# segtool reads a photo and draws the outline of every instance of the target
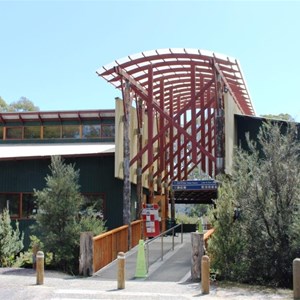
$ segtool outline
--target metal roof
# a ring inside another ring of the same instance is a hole
[[[114,110],[84,110],[82,111],[46,111],[39,112],[41,111],[31,112],[10,112],[0,113],[0,122],[5,124],[11,122],[29,122],[36,121],[40,122],[51,121],[56,121],[79,120],[86,120],[106,118],[112,118],[116,115]]]
[[[197,79],[196,88],[198,93],[203,86],[214,78],[214,70],[213,65],[217,65],[219,69],[226,81],[226,87],[232,95],[235,101],[240,108],[243,114],[250,115],[255,115],[255,111],[251,101],[250,95],[239,63],[236,59],[220,54],[198,49],[173,48],[171,49],[161,49],[138,53],[116,61],[97,70],[96,73],[115,86],[116,88],[121,89],[122,85],[121,77],[117,72],[116,67],[120,67],[138,83],[147,90],[148,84],[148,72],[149,66],[153,66],[153,96],[159,101],[159,96],[161,91],[160,86],[161,81],[163,78],[165,88],[164,101],[166,109],[169,105],[170,95],[169,88],[172,88],[173,98],[180,98],[180,102],[188,102],[191,98],[191,82],[190,78],[191,66],[195,66]],[[174,112],[180,109],[179,103],[174,103]],[[200,100],[198,104],[200,109]]]
[[[16,144],[12,145],[4,144],[0,145],[0,160],[6,160],[14,158],[14,159],[37,158],[49,157],[57,155],[66,156],[81,156],[102,154],[113,153],[115,152],[115,145],[111,143],[104,144],[94,143],[88,143],[75,144],[70,144]]]

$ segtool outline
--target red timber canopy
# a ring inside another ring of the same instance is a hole
[[[141,145],[137,153],[130,161],[130,166],[139,161],[144,162],[141,167],[142,173],[149,172],[155,163],[156,166],[152,176],[159,182],[164,182],[168,184],[175,180],[187,180],[194,167],[200,167],[202,173],[214,178],[216,174],[224,172],[225,146],[225,112],[224,102],[225,95],[229,94],[238,112],[244,115],[255,115],[246,84],[238,61],[232,58],[206,51],[195,49],[160,49],[132,55],[97,70],[97,74],[122,91],[126,120],[126,110],[135,102],[139,127],[137,133],[141,129],[143,122],[147,122],[148,131],[145,143]],[[141,120],[143,110],[147,116],[147,120]]]

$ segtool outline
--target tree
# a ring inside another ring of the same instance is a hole
[[[221,193],[228,193],[231,197],[225,196],[218,200],[215,214],[219,218],[215,222],[216,232],[211,241],[210,250],[217,263],[220,256],[225,254],[221,251],[226,251],[227,258],[218,266],[230,279],[251,282],[272,284],[282,286],[291,286],[292,278],[292,260],[299,255],[300,243],[300,217],[299,213],[300,201],[300,143],[297,139],[297,129],[295,125],[272,124],[267,122],[263,124],[258,135],[256,143],[248,139],[249,153],[238,149],[235,154],[232,178],[221,187]],[[222,228],[228,227],[228,220],[220,218],[220,213],[228,215],[229,220],[236,220],[230,224],[239,235],[224,235]],[[226,271],[226,265],[243,265],[243,270],[238,273]],[[227,249],[217,249],[220,240],[227,245]],[[230,253],[237,255],[238,260],[231,259]],[[235,243],[242,245],[237,252]],[[232,237],[237,241],[232,244]],[[239,211],[235,213],[234,208]]]
[[[21,251],[23,247],[23,235],[20,234],[18,222],[16,222],[16,229],[14,230],[11,224],[11,221],[8,210],[4,209],[0,216],[0,266],[4,267],[6,266],[10,266],[13,260],[15,255]]]
[[[22,112],[35,111],[39,111],[39,107],[35,106],[34,103],[27,98],[26,97],[22,97],[16,102],[12,102],[9,106],[8,110],[10,111],[17,112]]]
[[[261,117],[268,118],[268,119],[281,120],[290,122],[294,122],[295,120],[292,116],[286,113],[281,113],[277,115],[269,114],[261,115]]]
[[[46,176],[46,187],[40,191],[35,191],[35,195],[37,199],[38,211],[36,218],[37,222],[35,229],[44,245],[46,252],[53,252],[54,265],[60,269],[73,273],[77,271],[78,266],[80,231],[92,231],[95,235],[105,231],[104,221],[96,218],[92,208],[87,208],[85,216],[81,217],[80,212],[83,202],[83,198],[80,192],[79,179],[79,170],[75,170],[75,166],[70,164],[65,164],[63,160],[60,156],[53,156],[51,159],[50,174]]]
[[[7,104],[4,99],[0,97],[0,112],[20,112],[35,111],[39,111],[39,107],[35,106],[33,102],[27,98],[26,97],[22,97],[17,101],[10,104]]]

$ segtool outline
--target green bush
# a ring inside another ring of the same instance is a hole
[[[34,192],[37,198],[38,210],[36,217],[36,222],[35,229],[44,245],[45,252],[53,253],[53,265],[60,270],[71,273],[78,273],[79,246],[80,238],[80,232],[85,231],[93,231],[94,234],[99,234],[105,230],[104,221],[96,218],[88,209],[86,215],[82,216],[79,212],[83,202],[83,198],[80,192],[79,179],[79,170],[75,170],[75,165],[66,165],[60,156],[51,157],[50,174],[46,176],[46,187],[42,190]]]
[[[15,260],[16,255],[22,250],[23,246],[23,240],[24,236],[20,234],[18,221],[16,223],[16,229],[14,230],[12,226],[10,217],[8,209],[4,209],[0,216],[0,266],[4,267],[11,266]]]
[[[209,244],[209,251],[212,256],[212,266],[218,269],[221,276],[227,279],[246,282],[288,287],[292,287],[292,264],[294,259],[300,255],[300,216],[299,212],[300,202],[300,144],[297,138],[297,128],[293,126],[289,127],[282,127],[277,124],[264,123],[257,137],[258,145],[248,139],[249,153],[238,149],[235,154],[233,171],[231,178],[222,179],[222,186],[219,190],[219,198],[215,209],[212,213],[211,219],[216,230]]]

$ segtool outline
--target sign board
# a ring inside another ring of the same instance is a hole
[[[172,184],[172,188],[174,191],[185,190],[191,190],[189,191],[198,190],[213,190],[217,189],[218,186],[216,181],[214,180],[189,180],[185,181],[173,181]]]
[[[160,234],[160,224],[159,222],[160,220],[158,211],[159,207],[157,204],[145,204],[143,205],[142,216],[144,224],[144,235],[148,237],[154,237]]]

